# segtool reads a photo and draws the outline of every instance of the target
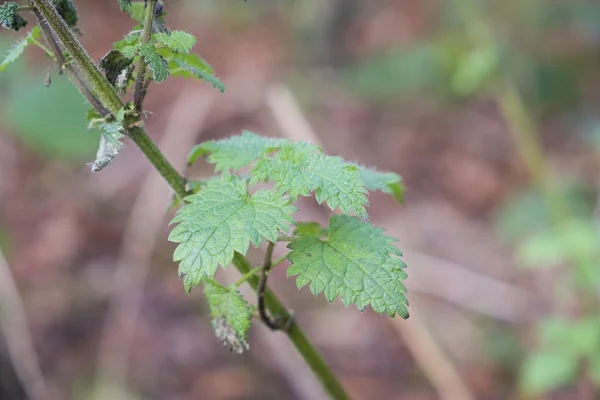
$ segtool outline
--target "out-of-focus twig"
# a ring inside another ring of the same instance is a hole
[[[104,332],[100,344],[94,395],[98,398],[106,398],[104,390],[109,390],[111,398],[120,399],[125,395],[125,385],[131,348],[134,342],[135,329],[142,305],[143,288],[151,261],[152,252],[169,203],[167,186],[162,177],[153,171],[146,177],[132,210],[122,245],[122,250],[114,274],[112,299],[107,316]],[[168,158],[174,160],[175,168],[181,169],[185,166],[186,156],[196,139],[214,99],[212,94],[190,90],[180,95],[173,108],[173,112],[160,146]]]
[[[428,378],[436,388],[441,397],[446,400],[469,400],[474,398],[467,387],[463,382],[449,358],[445,355],[426,329],[418,320],[413,313],[412,320],[408,322],[400,319],[390,320],[395,330],[397,330]],[[289,89],[282,85],[274,85],[267,92],[267,102],[273,115],[278,122],[284,135],[293,140],[302,140],[321,145],[318,135],[314,132]]]
[[[417,313],[413,310],[411,317],[407,320],[392,324],[398,334],[407,345],[408,349],[438,392],[441,399],[448,400],[473,400],[474,396],[469,389],[463,382],[455,367],[420,320]]]
[[[42,374],[39,361],[34,348],[32,336],[30,332],[23,302],[20,296],[9,266],[1,251],[0,253],[0,324],[6,343],[9,355],[17,377],[29,399],[34,400],[52,400],[54,396]]]

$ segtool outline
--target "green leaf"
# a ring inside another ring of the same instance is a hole
[[[8,65],[16,61],[23,53],[28,44],[33,43],[33,40],[38,40],[41,36],[41,30],[39,26],[35,26],[26,37],[16,43],[9,51],[5,56],[3,61],[0,64],[0,72],[5,71]]]
[[[196,42],[196,38],[191,34],[184,31],[176,30],[170,33],[159,33],[154,35],[153,39],[155,42],[163,44],[173,51],[179,53],[188,54],[194,46]]]
[[[452,78],[451,85],[456,94],[463,96],[472,94],[483,87],[493,76],[499,65],[500,57],[496,48],[492,46],[488,46],[480,48],[476,48],[463,55],[458,61],[455,74]]]
[[[125,57],[133,59],[134,57],[138,55],[140,45],[140,41],[141,33],[134,30],[127,35],[121,40],[114,43],[113,46],[114,49],[120,51]]]
[[[216,164],[215,170],[219,171],[227,169],[236,169],[248,166],[257,159],[267,154],[269,151],[281,148],[287,142],[282,139],[278,139],[266,138],[255,134],[249,131],[244,130],[241,135],[217,141],[208,141],[200,144],[193,147],[188,158],[188,163],[191,165],[199,158],[209,153],[208,162]]]
[[[153,73],[153,78],[156,83],[160,83],[165,81],[169,75],[169,68],[168,64],[164,58],[156,52],[156,48],[152,44],[146,43],[141,45],[139,49],[140,53],[144,58],[146,63],[150,68]]]
[[[17,10],[19,6],[17,3],[9,1],[4,3],[5,4],[0,5],[0,26],[11,30],[18,31],[27,25],[27,21],[20,16]]]
[[[216,164],[216,171],[252,166],[250,185],[260,182],[274,182],[278,191],[289,194],[294,201],[298,196],[307,196],[314,192],[318,203],[326,202],[332,210],[338,208],[346,214],[354,213],[363,218],[368,218],[364,206],[369,205],[366,197],[367,189],[378,190],[393,195],[396,200],[402,201],[404,188],[400,176],[394,173],[382,172],[346,162],[342,158],[325,155],[320,147],[304,142],[294,143],[288,140],[265,138],[244,130],[242,135],[216,141],[211,141],[195,146],[189,156],[188,161],[191,165],[200,157],[208,154],[208,161]]]
[[[358,165],[356,165],[360,170],[360,176],[364,187],[371,191],[379,190],[385,193],[392,195],[399,203],[403,203],[405,187],[402,183],[402,178],[397,174],[389,172],[382,172]]]
[[[329,302],[339,296],[346,306],[353,303],[362,311],[369,305],[380,314],[386,313],[391,316],[398,314],[403,318],[409,318],[408,303],[405,295],[406,289],[402,282],[407,276],[403,270],[406,266],[400,258],[402,254],[398,248],[392,244],[393,239],[382,234],[383,230],[354,217],[335,215],[329,220],[329,234],[323,237],[315,235],[304,235],[287,246],[292,250],[287,257],[292,264],[287,272],[288,276],[297,275],[297,286],[300,288],[310,283],[310,290],[315,296],[322,291]]]
[[[87,126],[85,116],[89,106],[82,99],[81,95],[77,90],[66,78],[56,79],[49,89],[42,84],[43,76],[30,76],[21,78],[18,88],[11,97],[6,99],[6,105],[0,118],[11,126],[14,133],[19,140],[33,150],[45,156],[60,159],[64,161],[73,160],[81,161],[92,157],[97,147],[98,141],[97,137],[86,132]],[[30,112],[35,109],[35,113]]]
[[[125,11],[129,14],[131,18],[138,22],[139,24],[143,24],[145,17],[145,2],[139,1],[133,1],[133,2],[126,0],[127,2],[131,4]],[[165,15],[163,12],[157,13],[158,9],[162,6],[159,6],[163,3],[159,0],[157,0],[157,4],[155,10],[154,20],[152,26],[154,33],[167,32],[168,30],[165,25],[164,16]]]
[[[125,137],[123,133],[124,129],[121,122],[114,121],[112,122],[101,121],[94,127],[99,128],[102,134],[95,161],[89,164],[93,173],[101,170],[111,163],[113,159],[117,156],[119,151],[123,146],[121,139]]]
[[[345,214],[355,213],[362,218],[369,218],[363,206],[369,204],[366,195],[367,191],[363,186],[360,171],[356,166],[345,163],[342,158],[324,155],[319,147],[306,143],[299,142],[297,143],[287,143],[281,147],[279,151],[259,159],[251,171],[252,177],[251,184],[261,181],[271,181],[275,182],[276,189],[283,193],[288,193],[294,201],[299,195],[307,196],[314,192],[316,200],[321,205],[324,201],[334,211],[337,207]]]
[[[121,11],[126,12],[128,12],[130,9],[132,5],[131,0],[118,0],[118,1]]]
[[[294,220],[291,216],[296,210],[279,194],[272,190],[261,190],[252,195],[248,193],[247,182],[225,171],[221,177],[211,179],[199,193],[189,196],[185,200],[189,203],[180,209],[171,223],[179,223],[170,234],[169,241],[180,243],[174,253],[174,260],[180,262],[179,273],[184,280],[184,287],[188,292],[206,276],[213,277],[219,264],[224,267],[230,263],[235,251],[245,254],[251,240],[256,247],[266,239],[275,243],[280,231],[288,231],[288,224],[293,224]]]
[[[240,354],[249,347],[247,343],[247,333],[251,325],[251,311],[248,304],[239,291],[233,288],[226,288],[213,279],[207,278],[204,281],[205,293],[207,297],[213,321],[213,328],[217,337],[235,353]]]
[[[571,382],[576,376],[578,365],[578,360],[574,356],[554,351],[543,351],[534,353],[525,361],[521,375],[523,388],[527,393],[534,394],[540,394],[567,384]]]
[[[141,24],[143,23],[145,15],[145,2],[137,1],[139,2],[133,2],[130,0],[119,0],[121,8],[124,11],[128,12],[131,18]],[[125,6],[125,9],[122,7]]]
[[[117,50],[111,50],[101,59],[99,64],[109,82],[114,86],[116,86],[120,75],[121,75],[125,72],[126,74],[129,67],[133,62],[132,58],[126,57],[124,54]]]
[[[186,55],[182,54],[174,55],[171,57],[166,57],[170,60],[169,64],[174,71],[173,76],[191,77],[204,80],[223,93],[225,90],[225,85],[214,75],[213,70],[202,58],[194,54],[188,54]]]
[[[523,242],[519,247],[518,254],[519,261],[525,266],[530,268],[554,266],[575,259],[597,259],[600,254],[600,250],[597,245],[600,241],[600,231],[597,225],[593,221],[573,219],[559,227],[550,229],[543,231],[532,236]]]

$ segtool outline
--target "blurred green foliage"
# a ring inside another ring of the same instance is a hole
[[[89,107],[78,92],[65,76],[53,76],[51,85],[47,88],[44,81],[45,70],[29,68],[25,59],[19,59],[0,74],[0,86],[3,96],[2,125],[15,135],[16,139],[42,156],[64,160],[84,160],[92,157],[98,144],[98,134],[88,131],[85,115]],[[0,44],[0,54],[6,53],[13,43],[4,39]],[[33,47],[27,51],[42,52],[38,49]],[[47,66],[51,67],[51,61],[47,61]]]
[[[89,107],[82,98],[75,87],[63,76],[55,78],[49,88],[45,88],[43,76],[26,73],[18,79],[22,82],[11,92],[4,110],[6,123],[11,126],[16,137],[33,150],[47,157],[66,159],[88,159],[92,157],[98,144],[98,135],[88,131],[85,116]]]

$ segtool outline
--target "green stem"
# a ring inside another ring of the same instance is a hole
[[[104,76],[66,25],[49,0],[29,0],[30,4],[34,7],[40,21],[44,21],[52,35],[59,43],[72,57],[76,69],[81,70],[83,80],[87,81],[91,93],[101,106],[105,108],[113,115],[120,111],[123,104],[118,96]],[[345,400],[349,398],[338,379],[329,368],[321,356],[312,345],[286,309],[272,291],[266,289],[265,294],[265,300],[266,306],[272,315],[276,315],[286,321],[289,328],[285,331],[289,338],[333,400]],[[172,166],[162,154],[156,145],[141,127],[134,127],[129,129],[128,134],[144,154],[161,174],[179,197],[187,197],[186,180]],[[252,268],[249,262],[242,254],[235,253],[233,263],[240,272],[245,275],[249,273]],[[247,279],[249,283],[256,291],[259,285],[259,279],[255,275]],[[76,77],[69,76],[74,84],[78,84]]]
[[[70,54],[82,75],[76,74],[68,74],[72,81],[95,108],[99,105],[115,115],[124,107],[123,103],[108,81],[97,67],[51,3],[47,0],[30,0],[30,4],[33,6],[42,28],[46,27],[50,35],[46,35],[49,45],[52,40],[58,41],[63,48]],[[182,198],[189,194],[186,188],[186,180],[177,172],[160,151],[156,145],[142,128],[138,127],[129,128],[127,133],[140,149],[174,190],[177,195]],[[82,84],[83,79],[88,82]],[[94,98],[97,104],[93,103]]]
[[[56,60],[56,55],[45,46],[34,38],[32,38],[28,39],[34,44],[44,51],[48,56],[54,60]]]
[[[271,269],[277,266],[283,262],[287,260],[287,256],[285,255],[278,258],[273,261]]]
[[[321,383],[331,398],[337,400],[346,400],[350,398],[337,378],[330,369],[322,357],[310,342],[290,314],[277,297],[270,289],[265,290],[265,299],[266,305],[272,315],[277,315],[288,323],[289,328],[285,332],[290,340],[302,356],[317,378]],[[252,268],[247,259],[241,254],[236,252],[234,256],[233,263],[242,274],[247,274]],[[257,291],[260,283],[259,277],[253,276],[248,281],[251,286]]]
[[[38,21],[42,33],[56,60],[61,71],[64,71],[68,77],[86,99],[91,106],[103,117],[107,115],[108,111],[102,105],[97,98],[92,92],[86,83],[71,63],[68,63],[65,55],[53,31],[41,14],[38,9],[34,9],[33,11]]]
[[[134,101],[135,109],[139,112],[141,112],[143,107],[143,103],[146,93],[145,74],[146,76],[146,64],[144,56],[140,56],[137,68],[137,75],[134,90]],[[152,26],[154,18],[154,11],[156,4],[156,0],[147,0],[144,18],[143,29],[140,42],[142,46],[150,41],[152,33]]]
[[[234,287],[236,288],[240,286],[253,276],[258,274],[258,273],[264,269],[264,266],[260,265],[262,266],[257,266],[251,269],[248,273],[243,276],[237,281],[234,283]],[[279,265],[287,259],[287,256],[282,256],[272,261],[271,270]]]
[[[135,127],[130,129],[129,130],[129,136],[169,184],[178,196],[183,199],[190,194],[186,188],[187,180],[180,174],[179,174],[164,156],[158,147],[141,127]]]
[[[123,106],[122,102],[107,80],[92,60],[78,40],[75,37],[65,22],[51,3],[50,0],[30,0],[30,5],[36,9],[56,36],[64,48],[71,56],[80,69],[84,79],[89,83],[91,91],[99,100],[112,114],[116,114]]]
[[[568,210],[557,184],[550,173],[541,148],[539,133],[523,100],[514,83],[507,79],[503,84],[498,97],[498,101],[502,115],[507,124],[523,160],[530,171],[534,182],[542,192],[548,204],[552,219],[557,225],[569,219]]]
[[[267,287],[267,281],[272,265],[272,257],[275,245],[273,242],[269,242],[265,255],[265,259],[259,283],[258,291],[258,310],[260,317],[264,324],[268,326],[272,330],[281,330],[288,327],[287,326],[289,319],[283,319],[277,315],[273,315],[267,312],[265,301],[265,294]]]
[[[263,269],[263,266],[257,266],[248,271],[247,273],[242,276],[239,280],[234,283],[234,287],[237,288],[247,281]]]

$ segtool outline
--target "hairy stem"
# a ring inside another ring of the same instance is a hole
[[[81,75],[77,74],[68,76],[79,89],[85,87],[88,93],[81,91],[86,98],[91,94],[88,100],[95,107],[94,100],[115,116],[123,107],[123,103],[108,81],[94,63],[80,43],[65,23],[49,0],[29,0],[38,16],[42,29],[46,24],[51,39],[56,41],[59,48],[63,48],[72,56],[76,71],[81,71]],[[172,166],[160,151],[156,145],[148,136],[144,129],[136,126],[127,130],[128,135],[136,144],[174,190],[177,195],[182,198],[189,194],[186,188],[186,181]],[[84,85],[80,87],[82,81]]]
[[[61,72],[65,72],[68,77],[86,99],[91,106],[103,117],[110,113],[102,105],[86,83],[82,78],[79,73],[67,59],[62,48],[57,40],[53,31],[41,14],[39,10],[34,8],[33,11],[38,21],[41,31],[57,62]]]
[[[49,0],[30,0],[30,5],[34,7],[35,9],[54,33],[62,46],[71,56],[80,69],[84,79],[88,82],[91,91],[99,100],[111,113],[115,114],[121,109],[123,105],[117,94],[112,88],[110,84],[94,63],[83,47],[73,34],[63,19]]]
[[[30,4],[38,14],[39,20],[44,22],[51,33],[50,38],[55,40],[60,49],[64,48],[73,58],[74,72],[81,71],[81,75],[75,74],[69,76],[75,85],[82,82],[99,104],[114,115],[122,108],[123,104],[117,94],[81,45],[69,29],[49,0],[29,0]],[[293,319],[289,313],[272,291],[264,289],[265,306],[272,315],[277,315],[287,327],[285,331],[291,341],[313,372],[332,398],[338,400],[345,400],[349,398],[339,381]],[[176,171],[141,127],[132,127],[127,130],[130,137],[159,172],[178,196],[182,198],[188,195],[185,178]],[[252,268],[247,259],[239,253],[235,253],[233,263],[242,274],[248,274]],[[260,283],[258,277],[252,276],[247,281],[256,291]],[[151,0],[147,3],[156,3]]]
[[[276,295],[271,290],[265,289],[265,302],[266,306],[272,315],[278,315],[288,327],[285,332],[292,343],[316,376],[332,399],[339,400],[346,400],[350,399],[336,376],[332,372],[319,353],[309,341],[288,311],[282,304]],[[247,274],[253,267],[242,254],[236,252],[234,256],[233,263],[241,274]],[[260,282],[259,278],[255,276],[248,280],[249,284],[256,290],[259,288]]]
[[[136,111],[141,112],[143,108],[143,103],[147,90],[147,86],[145,82],[146,69],[146,65],[144,56],[140,56],[137,68],[137,74],[134,91],[134,103]],[[154,18],[154,13],[156,2],[156,0],[147,0],[146,5],[143,29],[141,36],[141,45],[145,44],[149,42],[152,34],[152,26]]]
[[[237,281],[232,285],[236,288],[237,288],[247,281],[263,269],[263,266],[258,266],[253,268],[245,274]]]

